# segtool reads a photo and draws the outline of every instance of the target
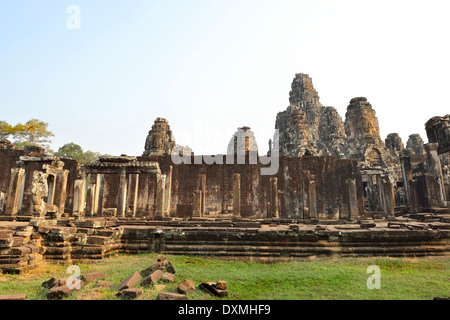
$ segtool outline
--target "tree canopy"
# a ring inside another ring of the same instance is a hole
[[[100,155],[101,157],[101,154],[97,152],[93,152],[89,150],[85,152],[83,151],[82,147],[72,142],[66,144],[59,148],[57,152],[54,153],[54,155],[59,157],[60,158],[64,158],[69,159],[78,160],[83,163],[86,163],[91,162],[97,160]]]
[[[14,140],[13,143],[19,148],[30,145],[43,147],[50,151],[49,145],[51,142],[50,138],[55,136],[52,132],[48,130],[48,123],[45,122],[38,119],[32,119],[23,124],[19,123],[14,126],[5,121],[0,121],[0,138],[7,138],[11,135]]]

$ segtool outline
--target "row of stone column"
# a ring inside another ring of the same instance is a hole
[[[12,168],[11,171],[10,181],[6,195],[6,199],[5,208],[3,214],[7,216],[16,216],[21,212],[24,196],[26,172],[25,168]],[[57,168],[52,165],[44,165],[44,168],[47,167],[47,177],[52,177],[52,184],[48,183],[47,205],[56,205],[60,214],[64,213],[66,198],[67,183],[69,171],[61,168]],[[34,186],[33,185],[29,188],[31,191],[31,198],[32,196]]]
[[[85,196],[86,180],[83,174],[81,179],[76,180],[74,186],[73,215],[78,217],[86,215],[91,216],[98,215],[103,216],[103,206],[102,201],[105,182],[104,175],[100,174],[91,174],[89,184],[86,191],[86,202],[84,198]],[[127,208],[130,208],[130,216],[135,218],[137,211],[139,177],[140,175],[136,173],[127,174],[125,167],[117,173],[119,178],[117,196],[117,207],[114,215],[120,217],[125,217],[127,214]],[[170,166],[168,175],[160,174],[156,174],[155,217],[168,217],[170,210],[171,179],[172,175],[172,167]],[[85,208],[84,203],[87,203]]]
[[[310,171],[304,170],[302,173],[302,183],[303,209],[304,219],[317,219],[317,205],[316,182],[311,176]],[[205,213],[206,183],[206,174],[199,174],[199,181],[197,189],[194,193],[193,206],[193,217],[203,217]],[[277,177],[270,177],[267,207],[267,217],[277,219],[280,217],[278,196],[278,181]],[[232,213],[234,217],[241,217],[241,175],[235,172],[232,176]],[[348,202],[349,212],[349,219],[359,216],[356,182],[354,178],[347,180],[347,188],[349,203]],[[390,203],[393,201],[393,188],[392,193],[388,198]],[[393,205],[389,210],[393,213]]]

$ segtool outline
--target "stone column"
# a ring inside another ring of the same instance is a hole
[[[303,219],[310,219],[309,204],[309,186],[311,179],[309,170],[303,170],[302,173],[302,199],[303,209],[302,207],[303,213]]]
[[[270,193],[271,213],[271,218],[278,219],[279,219],[279,212],[278,199],[278,195],[277,178],[275,177],[271,177],[270,180],[271,184],[270,185]]]
[[[128,181],[127,194],[128,198],[127,203],[127,208],[129,208],[131,212],[130,213],[131,218],[136,216],[137,201],[138,191],[139,178],[139,174],[129,174]]]
[[[308,190],[309,204],[309,214],[311,219],[316,219],[317,217],[317,211],[316,192],[316,186],[315,181],[310,181]]]
[[[401,162],[402,174],[403,178],[405,193],[406,194],[407,206],[411,206],[410,184],[410,182],[413,178],[411,163],[411,158],[409,157],[402,157],[400,158]]]
[[[234,173],[232,178],[233,182],[233,216],[236,217],[240,217],[241,213],[241,207],[240,182],[240,174],[236,173]]]
[[[119,217],[123,217],[125,216],[126,206],[127,192],[127,188],[126,169],[121,169],[119,173],[119,186],[118,195],[117,216]]]
[[[161,219],[164,215],[164,209],[165,189],[165,185],[166,175],[158,174],[156,176],[157,187],[156,189],[155,210],[155,216]]]
[[[3,215],[4,210],[4,206],[6,197],[6,194],[2,192],[0,192],[0,215]]]
[[[200,190],[202,194],[201,207],[201,215],[203,216],[205,215],[206,207],[206,174],[200,174],[199,177],[199,190]]]
[[[439,187],[439,192],[440,198],[439,200],[440,204],[444,206],[446,202],[445,188],[443,182],[443,177],[441,165],[440,160],[438,153],[438,143],[427,143],[429,144],[424,144],[424,148],[426,153],[427,171],[436,177],[438,181]]]
[[[193,213],[192,216],[195,217],[201,217],[202,215],[201,209],[202,205],[202,191],[200,190],[196,190],[194,193],[193,209]]]
[[[165,209],[164,207],[165,215],[166,217],[170,217],[171,201],[171,196],[172,176],[173,168],[171,165],[169,168],[169,171],[166,177],[165,190]]]
[[[385,201],[385,205],[384,210],[387,217],[393,217],[394,215],[395,201],[395,196],[394,185],[392,181],[388,180],[384,182]]]
[[[98,212],[99,194],[100,190],[101,176],[98,174],[91,174],[88,188],[87,192],[86,207],[86,214],[92,216],[96,215]]]
[[[69,172],[68,170],[58,170],[55,177],[54,190],[54,199],[53,204],[57,206],[60,214],[63,214],[65,209],[67,183]]]
[[[411,207],[411,213],[415,213],[419,212],[419,201],[417,191],[417,180],[413,179],[414,180],[410,180],[410,189]]]
[[[85,184],[84,173],[82,179],[79,179],[75,180],[74,185],[73,207],[73,216],[78,217],[83,217],[84,215],[84,208],[85,188]]]
[[[348,219],[351,220],[357,217],[358,217],[358,204],[357,197],[356,180],[354,179],[348,179],[346,182],[347,186],[348,198]]]
[[[20,209],[18,205],[19,205],[20,192],[21,190],[24,177],[25,170],[21,168],[12,168],[11,171],[11,175],[6,197],[6,207],[4,211],[4,215],[11,216],[17,216]]]

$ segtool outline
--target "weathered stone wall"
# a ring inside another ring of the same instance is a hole
[[[11,175],[11,168],[17,168],[17,162],[21,156],[25,155],[25,152],[22,150],[18,150],[13,147],[9,148],[9,147],[0,148],[0,192],[7,193],[10,179]]]
[[[223,164],[195,164],[192,157],[192,164],[173,165],[170,156],[164,156],[151,159],[159,162],[162,172],[166,172],[170,166],[173,166],[171,200],[172,215],[180,217],[191,217],[193,211],[195,190],[199,190],[199,178],[201,174],[206,174],[206,187],[205,212],[211,214],[231,214],[233,203],[233,174],[240,174],[241,217],[248,217],[254,216],[262,218],[269,217],[271,213],[269,207],[271,178],[276,178],[278,182],[278,204],[281,218],[311,218],[336,219],[348,217],[348,205],[349,201],[346,180],[355,178],[357,189],[358,213],[363,214],[362,184],[361,177],[358,172],[356,161],[348,160],[341,160],[330,156],[314,157],[281,157],[278,173],[273,177],[260,175],[261,164],[225,164],[227,159],[223,156]],[[315,189],[317,217],[309,217],[306,211],[310,208],[308,188],[311,181],[315,184]],[[308,178],[304,178],[304,171],[308,171]]]

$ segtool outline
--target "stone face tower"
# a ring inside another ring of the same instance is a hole
[[[366,160],[366,153],[369,152],[371,157],[375,157],[380,159],[372,159],[377,162],[381,161],[383,157],[387,152],[384,143],[380,137],[379,123],[374,110],[365,97],[358,97],[351,100],[346,112],[345,127],[348,148],[347,153],[350,158],[362,161]]]
[[[406,150],[410,152],[410,154],[415,155],[423,155],[425,154],[424,149],[424,142],[420,135],[418,134],[411,134],[408,139],[406,146]]]
[[[227,154],[231,155],[232,154],[237,154],[241,153],[244,154],[250,152],[254,152],[258,153],[258,148],[255,136],[253,131],[248,127],[245,126],[237,129],[239,130],[234,134],[229,143],[227,149]]]
[[[335,108],[322,106],[318,93],[313,87],[312,80],[308,74],[296,74],[291,86],[290,96],[289,100],[290,104],[286,110],[277,114],[275,129],[279,130],[280,155],[285,156],[291,156],[316,155],[328,154],[340,157],[344,155],[345,132],[342,120]]]
[[[145,148],[143,156],[153,156],[170,155],[172,150],[175,145],[175,140],[170,129],[169,123],[166,119],[158,117],[154,122],[151,130],[150,130],[146,139]]]

